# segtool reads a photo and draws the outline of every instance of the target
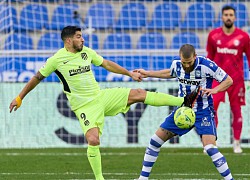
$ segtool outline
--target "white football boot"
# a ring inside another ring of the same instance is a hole
[[[234,140],[233,145],[233,149],[234,153],[238,153],[238,154],[243,152],[242,148],[241,148],[239,140]]]

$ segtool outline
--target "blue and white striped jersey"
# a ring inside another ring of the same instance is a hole
[[[226,79],[228,75],[227,75],[225,71],[218,67],[216,63],[205,57],[201,56],[197,56],[195,62],[195,66],[193,71],[189,73],[185,73],[184,68],[183,70],[180,58],[181,57],[176,57],[175,60],[174,59],[170,68],[170,72],[172,77],[177,77],[179,84],[179,90],[178,94],[182,97],[194,90],[197,86],[201,86],[203,90],[204,89],[211,89],[212,87],[212,83],[213,79],[218,80],[216,81],[221,82]],[[212,96],[203,95],[203,96],[200,95],[197,100],[195,104],[193,109],[196,113],[200,109],[204,109],[210,106],[213,106],[213,103]]]

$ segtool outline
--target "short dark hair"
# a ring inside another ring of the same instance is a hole
[[[67,38],[69,37],[73,37],[76,32],[77,31],[81,31],[81,28],[77,26],[67,26],[65,27],[64,27],[61,33],[61,38],[63,41]]]
[[[235,8],[234,8],[231,6],[227,5],[223,7],[221,13],[224,14],[222,13],[226,10],[233,10],[235,14]]]
[[[187,59],[191,57],[191,56],[196,54],[194,46],[190,44],[186,44],[182,45],[179,51],[180,57],[182,55],[183,58]]]

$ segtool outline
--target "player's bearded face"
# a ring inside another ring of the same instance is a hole
[[[84,42],[84,40],[82,36],[82,33],[79,31],[78,30],[72,39],[72,46],[75,51],[78,52],[82,51]]]
[[[235,17],[234,11],[230,9],[231,10],[226,10],[223,12],[222,19],[225,27],[229,29],[234,25]]]
[[[191,57],[186,59],[182,57],[181,58],[181,63],[183,68],[186,73],[189,73],[193,71],[195,66],[195,62],[194,64],[196,56],[192,57],[194,56]]]
[[[193,64],[189,66],[183,65],[182,63],[182,66],[185,72],[188,73],[192,72],[194,69],[194,64]]]
[[[82,41],[81,43],[73,41],[73,48],[78,52],[82,51],[83,45]]]

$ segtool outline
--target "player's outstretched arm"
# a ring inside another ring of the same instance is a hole
[[[102,65],[101,66],[107,70],[114,73],[126,75],[130,77],[134,80],[140,82],[142,80],[141,76],[142,75],[136,72],[131,72],[124,68],[118,64],[109,60],[105,60],[104,58]]]
[[[170,74],[170,69],[166,69],[155,71],[147,71],[143,69],[135,69],[134,72],[139,72],[142,76],[142,78],[153,77],[157,78],[161,78],[165,79],[172,78],[172,76]]]
[[[9,108],[10,110],[10,114],[14,108],[14,112],[15,111],[20,107],[22,103],[22,99],[33,89],[45,78],[42,74],[38,71],[36,75],[32,77],[32,79],[27,83],[18,96],[15,99],[14,98],[10,104]]]
[[[212,94],[216,94],[216,93],[224,91],[228,88],[233,84],[233,82],[232,78],[228,75],[226,79],[223,81],[217,86],[212,89],[202,89],[202,95],[207,94],[207,96],[210,96]]]

